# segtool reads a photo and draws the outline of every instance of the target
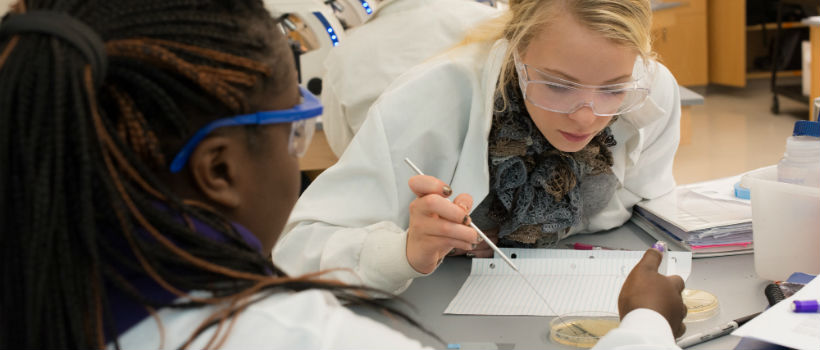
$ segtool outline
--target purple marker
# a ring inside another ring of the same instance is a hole
[[[794,300],[792,304],[792,311],[798,313],[815,313],[820,312],[820,308],[818,300]]]
[[[668,248],[666,242],[658,241],[652,245],[652,249],[653,248],[661,252],[662,256],[662,259],[658,269],[658,272],[663,275],[669,275],[669,264],[668,260],[669,260]]]
[[[652,245],[652,248],[659,250],[661,253],[665,253],[667,250],[667,246],[665,242],[662,241],[658,241]]]

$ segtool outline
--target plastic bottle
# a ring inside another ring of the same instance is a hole
[[[815,116],[816,120],[816,121],[820,121],[820,97],[818,97],[814,99],[813,106],[813,110],[812,115]]]
[[[820,122],[812,121],[799,121],[795,123],[793,135],[787,139],[785,155],[778,164],[778,180],[782,182],[815,187],[820,187]]]

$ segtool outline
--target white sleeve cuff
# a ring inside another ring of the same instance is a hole
[[[383,222],[366,228],[369,232],[363,246],[358,269],[365,284],[397,294],[407,289],[413,279],[428,275],[417,272],[409,263],[406,254],[406,245],[407,235],[406,231],[398,232],[390,227],[379,227],[386,225],[397,227],[391,223]]]
[[[644,308],[640,308],[629,312],[623,319],[620,324],[619,328],[629,330],[634,330],[646,333],[660,340],[666,340],[673,345],[675,343],[671,328],[667,320],[657,312],[653,310]]]
[[[595,349],[680,349],[676,344],[670,327],[666,319],[655,311],[648,309],[637,309],[632,311],[622,319],[619,327],[611,331],[606,335],[596,344]]]

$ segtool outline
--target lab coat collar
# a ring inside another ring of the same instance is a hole
[[[493,43],[489,48],[478,45],[472,45],[456,49],[474,50],[469,56],[486,57],[481,74],[481,91],[474,95],[474,101],[482,101],[482,106],[476,106],[476,109],[480,108],[484,114],[484,118],[470,118],[467,135],[481,135],[481,138],[469,137],[464,140],[463,150],[472,150],[468,152],[462,151],[459,158],[457,170],[454,175],[452,182],[454,187],[467,189],[478,204],[489,194],[489,183],[488,146],[487,140],[491,129],[496,87],[508,45],[506,40],[502,39]],[[481,177],[474,174],[480,170]]]
[[[631,167],[636,165],[644,147],[644,138],[645,132],[644,128],[665,115],[666,111],[657,104],[651,95],[639,109],[623,115],[611,127],[616,140],[619,144],[613,149],[613,153],[622,153],[625,160],[624,164],[617,162],[613,165],[612,169],[621,184],[624,183],[626,167]]]
[[[641,107],[631,112],[625,114],[620,116],[634,126],[637,129],[642,129],[667,113],[664,109],[659,106],[650,95]]]
[[[616,138],[617,142],[622,143],[612,152],[624,152],[625,164],[616,162],[612,168],[614,173],[622,185],[624,183],[626,166],[635,166],[644,147],[644,128],[657,120],[667,113],[666,111],[658,105],[650,95],[642,106],[636,110],[621,116],[619,121],[612,126],[613,134]],[[630,126],[635,129],[629,132]],[[634,135],[638,137],[631,137],[627,135]]]

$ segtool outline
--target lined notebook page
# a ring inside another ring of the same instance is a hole
[[[556,313],[552,313],[525,281],[500,258],[484,259],[473,259],[471,274],[444,312],[448,314],[555,316],[561,314],[583,311],[601,311],[617,314],[617,299],[624,280],[643,255],[644,251],[591,251],[540,249],[520,249],[502,248],[506,255],[516,257],[512,260],[547,300]],[[686,279],[691,271],[691,252],[670,252],[670,272]]]

